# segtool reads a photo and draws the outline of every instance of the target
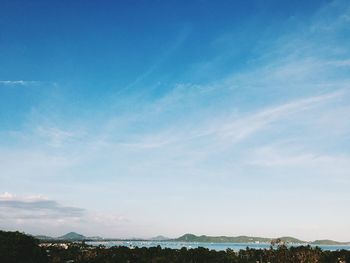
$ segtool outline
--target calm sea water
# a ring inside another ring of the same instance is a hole
[[[159,245],[163,248],[179,249],[185,247],[189,249],[192,248],[202,247],[207,248],[211,250],[215,250],[219,251],[221,250],[225,250],[229,248],[235,251],[239,251],[241,249],[246,249],[247,247],[257,249],[266,249],[270,248],[270,244],[258,243],[260,244],[250,243],[213,243],[191,242],[181,242],[159,241],[92,241],[86,243],[94,246],[103,245],[107,247],[118,246],[124,246],[132,248],[135,247],[155,247]],[[344,249],[346,250],[350,250],[350,245],[317,245],[323,250],[330,250],[332,251]],[[295,246],[300,246],[298,245],[292,245]]]

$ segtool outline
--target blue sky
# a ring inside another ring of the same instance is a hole
[[[161,234],[172,237],[188,233],[215,235],[295,236],[307,240],[326,238],[349,241],[350,213],[347,209],[350,197],[350,5],[348,1],[212,1],[59,1],[0,1],[0,224],[3,229],[17,229],[35,234],[60,235],[68,231],[108,237],[149,237]]]

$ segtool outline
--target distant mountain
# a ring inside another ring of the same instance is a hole
[[[331,240],[327,240],[327,239],[325,240],[316,240],[310,243],[310,244],[319,245],[349,245],[350,243],[350,242],[340,242]]]
[[[222,236],[208,236],[204,235],[200,236],[197,236],[193,234],[186,234],[176,239],[173,240],[175,241],[190,242],[202,242],[223,243],[269,243],[274,239],[270,238],[257,237],[241,236],[234,237]],[[305,243],[307,242],[291,237],[283,237],[279,238],[284,242],[287,243]]]
[[[182,236],[174,240],[176,241],[191,242],[202,242],[223,243],[227,242],[232,243],[244,243],[263,242],[270,242],[271,239],[267,238],[254,237],[242,236],[233,237],[221,236],[207,236],[205,235],[197,236],[193,234],[186,234]]]
[[[170,240],[170,238],[160,235],[157,236],[152,238],[150,238],[150,240],[157,241]]]
[[[67,240],[82,240],[89,239],[83,235],[73,232],[69,232],[71,233],[68,233],[60,237],[58,237],[58,239]]]

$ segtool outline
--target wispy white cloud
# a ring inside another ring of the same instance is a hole
[[[125,87],[120,90],[117,94],[118,95],[123,92],[125,92],[133,88],[138,85],[142,85],[142,81],[149,77],[158,68],[181,46],[182,46],[188,37],[191,31],[191,27],[187,26],[182,29],[182,30],[178,35],[174,42],[169,46],[164,54],[156,61],[145,71],[138,76],[137,76],[135,80],[134,80]]]
[[[326,62],[326,64],[338,67],[349,67],[350,65],[350,59],[345,59],[343,60],[338,60],[330,61]]]
[[[256,165],[264,167],[275,168],[294,169],[292,168],[303,169],[308,168],[318,174],[326,174],[335,180],[335,176],[343,176],[349,175],[350,163],[350,156],[343,154],[337,154],[330,155],[319,153],[312,153],[307,150],[292,144],[288,144],[286,145],[272,145],[258,148],[252,153],[250,163]]]
[[[205,119],[204,121],[189,125],[183,129],[176,129],[172,128],[166,132],[160,132],[147,136],[143,136],[142,140],[138,142],[137,139],[131,143],[123,143],[123,145],[128,146],[144,148],[162,147],[173,144],[187,144],[193,140],[201,138],[210,142],[210,138],[215,139],[219,139],[227,146],[232,145],[241,141],[245,140],[264,129],[268,128],[270,124],[282,121],[289,117],[319,108],[328,103],[334,102],[337,98],[341,98],[345,93],[344,89],[333,92],[307,98],[298,99],[279,105],[271,106],[267,108],[259,109],[257,112],[236,114],[233,116],[225,116],[218,119]]]
[[[48,145],[54,147],[62,147],[64,143],[68,142],[73,139],[79,138],[82,135],[77,132],[69,131],[60,129],[56,127],[49,127],[39,126],[35,131],[38,135],[46,140]]]
[[[242,140],[264,128],[269,124],[277,121],[281,119],[285,118],[290,115],[302,112],[318,106],[321,104],[336,98],[339,98],[343,93],[342,91],[338,91],[333,93],[301,99],[265,109],[259,111],[250,115],[237,119],[225,124],[214,132],[220,135],[225,137],[232,138],[236,141]]]
[[[12,86],[25,86],[29,85],[38,84],[41,82],[39,81],[27,80],[0,80],[0,87],[1,85]]]

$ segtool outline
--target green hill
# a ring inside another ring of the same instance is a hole
[[[71,233],[68,233],[58,238],[58,239],[67,240],[84,240],[88,238],[86,237],[85,236],[74,232],[69,232]]]
[[[270,243],[271,241],[277,239],[269,238],[258,237],[242,236],[231,237],[225,236],[207,236],[205,235],[197,236],[193,234],[186,234],[176,239],[173,239],[173,241],[186,242],[197,242],[220,243]],[[350,242],[341,242],[330,240],[316,240],[312,242],[303,241],[293,237],[287,236],[277,238],[285,243],[290,244],[301,244],[324,245],[349,245]]]
[[[201,242],[222,243],[258,243],[256,242],[263,243],[270,243],[272,239],[272,238],[255,237],[245,236],[230,237],[226,236],[207,236],[205,235],[197,236],[193,234],[186,234],[176,239],[173,240],[175,241],[186,242]],[[307,242],[291,237],[282,237],[280,238],[283,242],[288,243],[305,243]]]
[[[346,245],[350,244],[350,242],[340,242],[326,239],[324,240],[316,240],[310,243],[310,244],[319,245]]]
[[[198,236],[191,234],[186,234],[182,236],[174,240],[176,241],[189,242],[202,242],[223,243],[244,243],[265,242],[270,242],[271,239],[267,238],[256,237],[242,236],[233,237],[221,236],[208,236],[204,235]]]

